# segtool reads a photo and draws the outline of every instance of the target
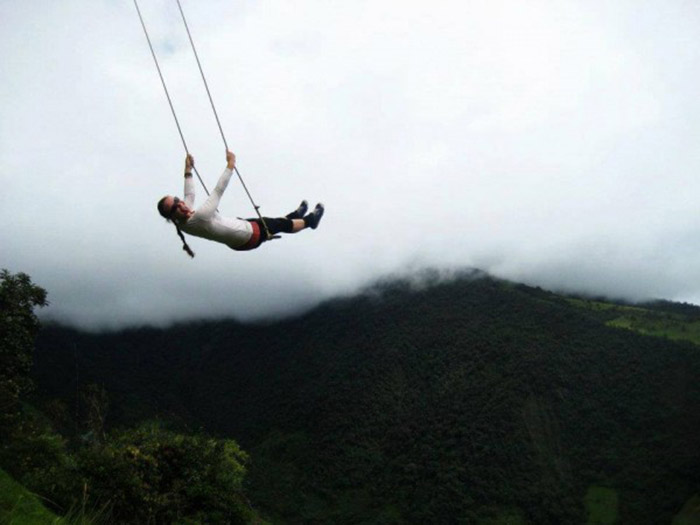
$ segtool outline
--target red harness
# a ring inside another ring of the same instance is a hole
[[[251,250],[257,248],[260,244],[261,233],[259,225],[253,221],[249,221],[252,227],[253,231],[250,239],[243,245],[237,248],[234,248],[234,250],[239,251],[246,251]]]

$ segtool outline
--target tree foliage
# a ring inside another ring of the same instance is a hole
[[[128,524],[213,523],[229,524],[248,523],[255,518],[243,489],[247,457],[234,440],[214,438],[201,432],[192,435],[175,432],[153,423],[107,431],[110,396],[100,382],[87,381],[78,386],[74,374],[62,375],[63,367],[52,371],[72,394],[61,400],[26,396],[31,391],[34,342],[39,326],[33,308],[47,304],[45,291],[32,283],[28,275],[22,273],[13,275],[4,269],[0,274],[0,466],[31,491],[42,496],[47,505],[62,513],[87,506],[110,518],[106,521]],[[81,406],[73,417],[66,408],[75,399]],[[74,345],[56,348],[55,357],[74,349]],[[64,364],[74,371],[74,358]],[[0,522],[6,518],[0,508]]]
[[[102,445],[81,449],[77,457],[77,472],[83,478],[89,500],[109,505],[112,510],[113,519],[121,523],[147,523],[166,524],[180,522],[185,519],[209,523],[247,523],[253,516],[243,492],[243,481],[246,470],[244,466],[247,456],[234,441],[215,439],[204,434],[184,435],[166,430],[157,424],[146,424],[136,428],[115,433]]]
[[[46,291],[32,283],[30,277],[24,273],[12,274],[4,268],[0,273],[0,429],[9,424],[16,417],[19,410],[19,398],[30,390],[32,384],[30,375],[35,338],[39,328],[39,323],[33,308],[47,305]]]

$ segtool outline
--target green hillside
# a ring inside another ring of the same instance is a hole
[[[25,525],[65,525],[67,522],[49,511],[45,508],[37,496],[28,491],[14,480],[4,470],[0,469],[0,524]]]
[[[653,319],[669,315],[678,332],[692,333],[693,312],[676,312],[678,305],[654,304],[639,308],[564,297],[538,289],[499,281],[479,275],[466,275],[446,283],[429,273],[418,284],[389,280],[356,297],[329,302],[296,319],[250,326],[230,321],[194,323],[163,330],[146,328],[96,336],[54,326],[45,328],[38,342],[36,376],[44,399],[59,397],[69,404],[75,400],[76,382],[102,384],[110,397],[109,425],[124,425],[157,415],[184,426],[205,428],[237,440],[250,455],[248,485],[254,506],[275,523],[669,523],[700,491],[700,381],[700,349],[692,343],[665,338],[649,336]]]
[[[577,299],[568,299],[572,305],[598,313],[601,319],[605,319],[607,326],[629,329],[647,335],[691,342],[700,346],[700,307],[660,301],[633,306],[593,300]]]

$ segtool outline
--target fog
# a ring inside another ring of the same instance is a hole
[[[558,290],[641,300],[655,297],[700,303],[700,252],[696,197],[700,189],[700,108],[697,95],[700,68],[700,4],[685,2],[444,1],[431,3],[381,0],[345,3],[314,1],[182,2],[229,146],[238,156],[238,168],[263,214],[274,217],[292,211],[302,198],[326,204],[322,225],[242,253],[204,239],[187,238],[197,257],[186,257],[174,229],[156,213],[156,201],[165,194],[182,194],[183,147],[132,2],[66,0],[53,3],[1,2],[0,162],[1,267],[30,274],[34,282],[48,290],[51,304],[41,315],[86,328],[109,328],[228,316],[246,320],[295,314],[333,296],[351,294],[377,279],[429,269],[478,268],[495,276]],[[224,148],[175,1],[140,1],[140,5],[188,145],[207,186],[214,186],[225,165]],[[249,217],[255,213],[239,182],[233,179],[218,208],[225,215]]]

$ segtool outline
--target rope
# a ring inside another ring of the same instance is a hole
[[[213,112],[222,138],[227,151],[228,149],[227,143],[213,100],[199,58],[194,42],[192,37],[181,5],[180,0],[177,0],[177,2],[182,19],[198,66]]]
[[[189,151],[178,119],[170,96],[155,53],[147,30],[140,10],[138,5],[137,0],[133,0],[145,35],[153,58],[165,93],[173,116],[184,148],[187,155],[189,155]],[[197,167],[192,166],[207,195],[209,196],[209,192],[199,173],[196,168]]]
[[[177,0],[178,7],[196,60],[210,103],[213,112],[225,147],[228,152],[229,149],[227,143],[212,97],[195,45],[188,26],[184,12],[181,5],[180,0]],[[236,166],[233,167],[248,197],[264,227],[267,240],[280,237],[271,235],[265,220],[258,209],[261,207],[256,204],[243,179]]]

